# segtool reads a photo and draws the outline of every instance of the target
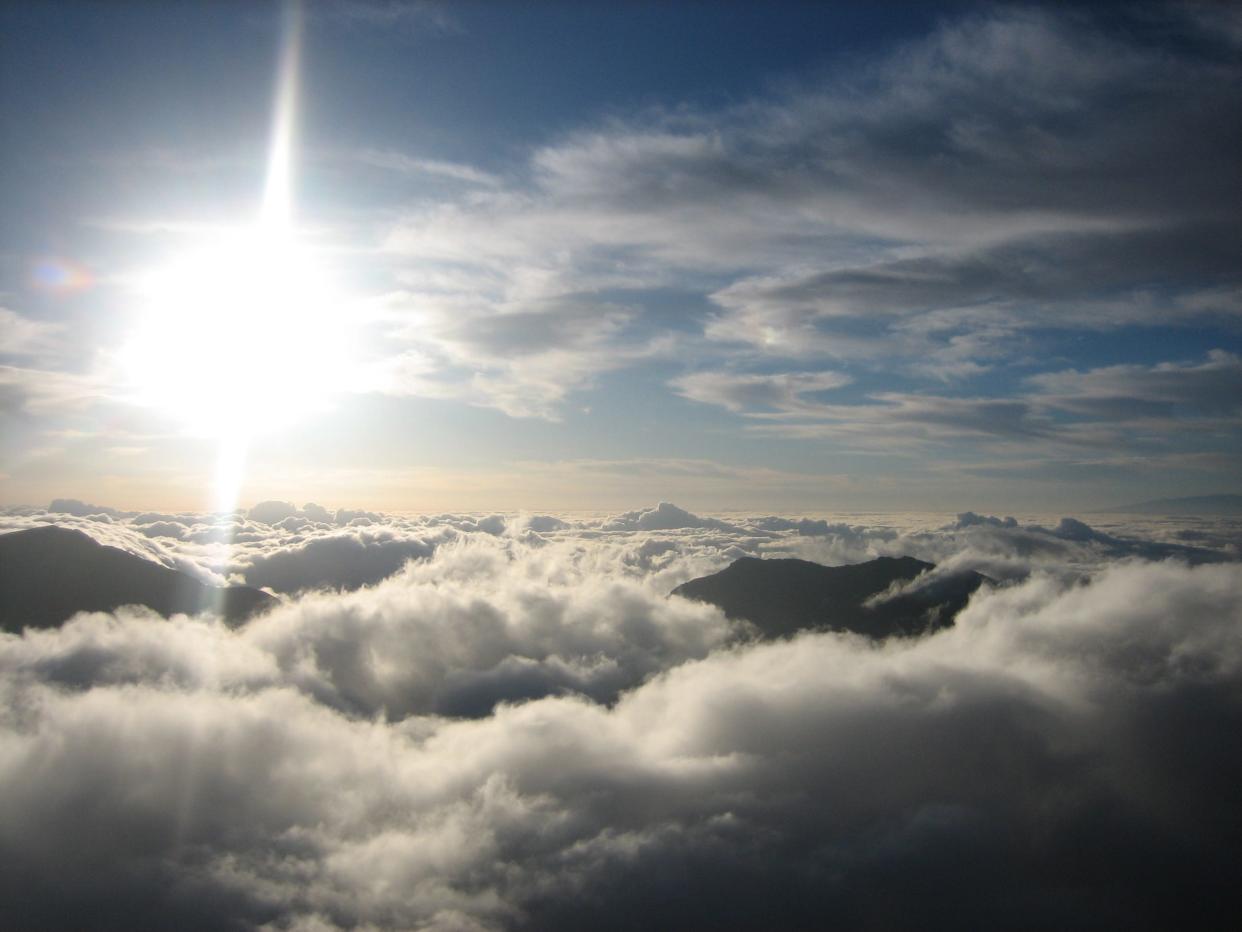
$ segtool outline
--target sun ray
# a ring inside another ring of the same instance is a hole
[[[262,194],[251,222],[215,234],[140,279],[139,317],[117,360],[129,377],[132,401],[163,411],[177,419],[185,431],[216,440],[219,464],[211,495],[214,507],[225,516],[237,508],[249,449],[259,434],[282,428],[325,405],[330,396],[349,386],[354,339],[343,302],[325,268],[325,256],[295,224],[295,174],[304,16],[300,2],[290,0],[283,9],[273,93],[272,117]]]
[[[259,225],[272,235],[288,235],[292,225],[293,203],[293,169],[300,79],[303,20],[301,5],[291,0],[284,7],[282,43],[277,72],[274,114],[268,156],[267,173]]]
[[[274,113],[268,153],[267,170],[258,227],[259,262],[268,264],[285,260],[292,254],[293,202],[293,167],[300,79],[303,18],[300,0],[287,0],[283,7],[281,48],[278,58]],[[232,514],[238,506],[253,429],[257,426],[246,419],[235,416],[229,429],[224,430],[219,437],[214,482],[214,508],[226,530],[224,540],[224,559],[228,562],[232,547]],[[279,300],[277,295],[260,295],[261,300]]]
[[[171,416],[185,432],[213,440],[215,465],[207,496],[216,515],[221,569],[229,565],[235,519],[255,441],[262,435],[282,429],[326,404],[329,396],[344,387],[349,376],[353,342],[343,304],[324,266],[324,256],[311,248],[295,222],[295,173],[304,16],[299,0],[288,0],[283,7],[274,83],[271,125],[261,196],[249,221],[230,230],[218,231],[139,279],[140,299],[134,329],[116,357],[130,383],[130,400]]]

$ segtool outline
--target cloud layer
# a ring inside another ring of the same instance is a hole
[[[310,590],[236,632],[208,618],[165,620],[139,610],[80,616],[61,628],[0,637],[0,837],[2,921],[12,927],[343,929],[347,928],[494,929],[671,926],[749,929],[851,927],[1161,928],[1203,922],[1238,899],[1231,871],[1242,821],[1234,790],[1242,770],[1234,736],[1242,722],[1242,586],[1235,521],[1116,521],[1106,532],[1072,519],[1038,522],[966,514],[951,522],[908,516],[846,524],[818,518],[704,518],[667,504],[614,518],[372,517],[348,533],[439,536],[435,548],[379,583],[350,591]],[[952,566],[981,565],[1011,583],[981,590],[950,629],[922,639],[878,645],[857,637],[818,633],[762,644],[708,606],[665,596],[672,584],[744,554],[815,553],[846,558],[902,550]],[[267,507],[236,523],[242,553],[280,552],[312,576],[320,556],[286,544],[292,510]],[[152,543],[135,529],[182,516],[112,514],[109,521],[44,514],[8,515],[9,525],[53,518]],[[342,540],[336,515],[311,539]]]

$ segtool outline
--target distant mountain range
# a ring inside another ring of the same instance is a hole
[[[247,587],[211,587],[188,575],[127,552],[100,544],[82,531],[50,525],[0,535],[0,629],[19,632],[23,627],[53,627],[80,611],[109,611],[126,604],[144,605],[164,615],[212,610],[234,624],[277,604],[278,600],[258,589]]]
[[[989,578],[974,572],[956,573],[892,598],[874,599],[896,584],[907,583],[935,566],[909,557],[883,557],[861,564],[833,567],[796,559],[763,560],[745,556],[718,573],[688,581],[673,590],[673,594],[719,606],[730,617],[751,621],[767,637],[784,637],[806,629],[828,629],[849,631],[875,638],[916,635],[950,625],[972,593]]]
[[[1197,515],[1242,515],[1242,495],[1228,494],[1157,499],[1106,510],[1109,513],[1152,514]]]

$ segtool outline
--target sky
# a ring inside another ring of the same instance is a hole
[[[0,655],[0,928],[521,931],[528,929],[1135,929],[1202,928],[1238,911],[1242,697],[1242,517],[1217,498],[1188,513],[1101,511],[1156,498],[1242,494],[1242,15],[1226,4],[329,2],[48,2],[0,5],[0,539]],[[869,592],[790,587],[788,604],[826,606],[822,619],[772,627],[726,604],[695,601],[680,586],[712,574],[800,574],[873,580]],[[967,580],[969,601],[909,612],[904,635],[880,640],[838,627],[840,606],[925,605]],[[226,622],[224,585],[263,589],[262,611]]]
[[[0,503],[38,505],[62,495],[125,509],[224,509],[274,498],[381,510],[624,509],[663,500],[710,512],[1107,508],[1154,497],[1242,492],[1242,109],[1242,17],[1224,5],[751,4],[343,3],[6,3],[0,24]]]

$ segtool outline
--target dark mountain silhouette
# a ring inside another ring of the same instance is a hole
[[[164,615],[214,610],[233,624],[278,603],[275,598],[257,589],[246,587],[217,588],[203,584],[188,575],[110,546],[102,545],[81,531],[50,525],[0,535],[0,627],[7,631],[19,631],[24,627],[53,627],[80,611],[108,611],[127,604],[145,605]]]
[[[763,560],[745,556],[716,574],[691,580],[674,589],[673,594],[714,604],[731,617],[752,621],[766,637],[786,636],[805,629],[830,629],[850,631],[876,638],[919,634],[950,625],[973,592],[988,578],[972,571],[945,577],[909,593],[867,604],[870,598],[884,593],[895,583],[906,582],[935,567],[931,564],[908,557],[895,558],[883,557],[861,564],[833,567],[796,559]]]

